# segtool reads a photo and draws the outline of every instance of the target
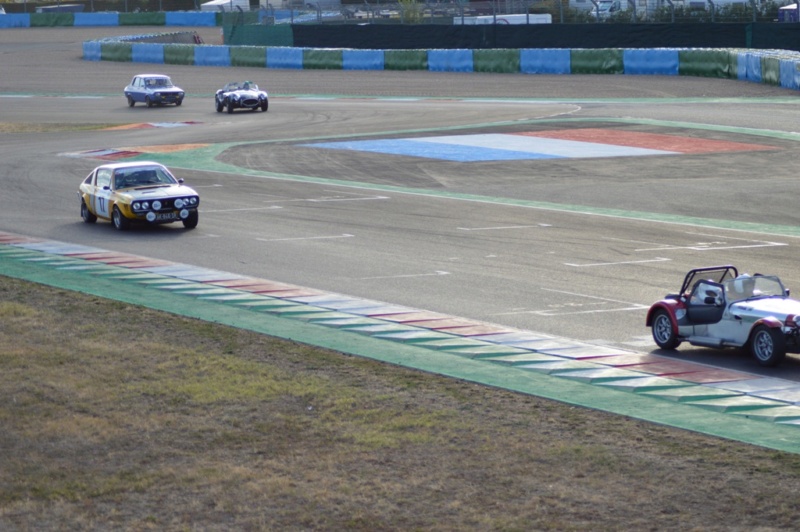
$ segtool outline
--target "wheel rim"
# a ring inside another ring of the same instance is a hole
[[[768,331],[758,331],[755,336],[753,346],[754,355],[760,360],[769,360],[772,356],[774,352],[774,343],[772,337]]]
[[[669,319],[666,315],[661,314],[656,319],[653,325],[653,331],[656,338],[659,342],[664,343],[668,342],[672,335],[672,325]]]

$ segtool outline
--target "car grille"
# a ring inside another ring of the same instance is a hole
[[[258,99],[254,98],[247,98],[242,100],[241,101],[241,105],[245,107],[255,107],[259,105],[259,103]]]

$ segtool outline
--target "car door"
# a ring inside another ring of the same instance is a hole
[[[687,316],[692,325],[706,325],[716,323],[720,321],[726,308],[725,302],[723,286],[710,280],[700,280],[695,285],[691,293],[687,306]]]
[[[112,193],[111,186],[112,171],[108,169],[102,168],[97,171],[91,200],[93,209],[96,214],[101,217],[110,218],[109,209],[109,201]]]
[[[144,103],[144,96],[143,77],[135,76],[131,84],[131,96],[135,102]]]

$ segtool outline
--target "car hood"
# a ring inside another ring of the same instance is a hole
[[[238,90],[236,91],[232,91],[226,94],[236,95],[242,98],[258,98],[262,94],[266,94],[261,91]]]
[[[788,298],[774,297],[766,297],[768,298],[746,300],[731,304],[731,311],[735,311],[739,313],[763,316],[773,316],[783,318],[789,315],[800,315],[800,301]]]
[[[187,186],[181,184],[176,186],[162,186],[142,187],[124,190],[119,193],[129,197],[133,200],[150,200],[197,195],[195,190]]]

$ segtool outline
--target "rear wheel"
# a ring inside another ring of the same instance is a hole
[[[135,100],[130,96],[127,97],[127,102],[129,106],[129,107],[133,107],[135,104]]]
[[[89,210],[85,202],[86,201],[81,201],[81,216],[84,222],[89,224],[97,222],[97,217]]]
[[[199,219],[199,215],[196,210],[191,212],[187,218],[183,220],[183,224],[186,229],[191,229],[195,228],[198,224]]]
[[[130,226],[130,221],[126,218],[122,214],[118,207],[115,205],[113,209],[112,216],[112,222],[115,228],[121,231],[127,230]]]
[[[679,346],[681,342],[674,330],[672,321],[667,311],[663,310],[658,310],[655,315],[652,322],[652,335],[655,342],[661,349],[673,350]]]
[[[777,327],[773,328],[762,325],[760,325],[753,330],[749,342],[750,352],[756,359],[761,366],[774,366],[780,363],[785,357],[786,351],[785,338],[781,330]]]

